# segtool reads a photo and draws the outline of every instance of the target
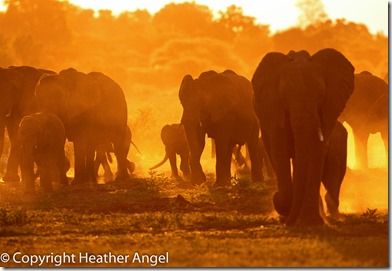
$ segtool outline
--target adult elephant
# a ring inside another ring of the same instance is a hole
[[[150,168],[150,170],[156,169],[164,164],[168,159],[170,162],[172,178],[179,178],[176,157],[177,153],[181,159],[180,168],[186,178],[190,176],[189,156],[190,152],[183,124],[174,123],[176,124],[168,124],[163,127],[161,131],[161,139],[165,147],[165,156],[162,161]]]
[[[11,147],[8,159],[6,172],[2,179],[6,182],[15,182],[19,181],[18,170],[18,158],[16,144],[16,138],[18,126],[23,117],[36,111],[36,105],[34,99],[35,86],[39,79],[44,74],[53,74],[54,72],[47,70],[34,68],[27,66],[11,66],[7,68],[0,68],[0,95],[1,99],[0,114],[0,157],[3,151],[5,127],[7,131],[10,141]]]
[[[367,71],[364,71],[358,74],[355,74],[355,90],[346,107],[340,119],[349,123],[352,128],[355,140],[356,162],[357,166],[361,168],[367,168],[367,145],[369,134],[380,132],[384,143],[386,154],[388,154],[388,85],[384,80],[374,75]]]
[[[52,182],[56,182],[67,186],[67,181],[66,174],[67,168],[65,160],[64,146],[65,142],[65,129],[60,119],[54,114],[40,112],[25,116],[20,123],[17,135],[17,142],[19,158],[21,168],[22,182],[24,183],[27,193],[34,193],[34,181],[38,174],[40,177],[40,184],[44,191],[48,192],[52,191]],[[37,174],[34,173],[34,162],[37,166]]]
[[[304,51],[295,52],[291,51],[286,55],[276,52],[266,54],[254,73],[252,80],[254,91],[256,111],[260,122],[263,140],[272,162],[277,177],[278,191],[274,196],[275,209],[284,217],[287,224],[323,224],[324,222],[319,210],[320,194],[320,187],[326,154],[332,132],[342,111],[354,88],[354,67],[342,54],[334,49],[323,49],[311,56],[308,52]],[[291,160],[293,168],[293,174],[291,174]]]
[[[127,171],[127,156],[129,145],[125,144],[127,135],[127,106],[123,91],[120,86],[104,74],[97,72],[93,72],[86,74],[71,68],[62,71],[57,75],[49,75],[42,78],[38,83],[36,87],[36,96],[38,104],[41,110],[45,111],[54,112],[61,119],[64,124],[67,138],[74,143],[75,163],[75,174],[74,183],[95,182],[94,161],[94,155],[98,145],[113,143],[115,153],[118,163],[118,173],[117,178],[127,178],[129,175]]]
[[[250,150],[251,168],[252,177],[253,181],[262,181],[261,163],[257,147],[259,131],[258,121],[253,106],[252,85],[248,80],[232,71],[228,70],[221,73],[213,71],[209,71],[202,73],[198,78],[193,79],[191,75],[187,75],[183,78],[179,92],[179,97],[183,108],[183,112],[181,122],[184,126],[187,139],[190,149],[190,155],[191,177],[193,184],[201,184],[206,178],[200,163],[200,158],[205,145],[205,134],[214,139],[216,147],[216,181],[215,185],[220,186],[229,185],[231,176],[230,167],[233,147],[237,144],[241,145],[247,144]]]

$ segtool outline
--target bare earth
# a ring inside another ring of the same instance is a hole
[[[48,195],[24,196],[21,186],[12,186],[0,183],[0,254],[5,252],[11,255],[18,251],[24,254],[78,254],[82,252],[102,255],[106,253],[130,255],[130,261],[124,264],[114,263],[93,264],[89,266],[151,266],[152,262],[140,264],[131,260],[135,252],[152,255],[169,254],[168,263],[157,264],[160,266],[203,267],[209,266],[224,267],[249,266],[270,267],[299,266],[327,267],[338,266],[363,267],[385,267],[389,265],[388,254],[388,213],[370,209],[363,213],[342,215],[338,220],[331,220],[330,225],[312,229],[304,228],[289,228],[282,225],[272,209],[271,196],[274,190],[272,184],[262,185],[251,184],[246,180],[236,180],[234,186],[228,189],[212,189],[211,181],[196,188],[183,181],[176,181],[154,174],[151,178],[141,179],[136,178],[126,182],[119,182],[91,187],[71,187]],[[0,266],[28,266],[28,264],[16,264],[11,261]],[[64,264],[75,267],[87,264]],[[44,266],[55,266],[49,263]]]

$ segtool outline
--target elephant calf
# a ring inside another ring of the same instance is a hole
[[[65,137],[65,130],[62,122],[56,115],[48,113],[35,113],[24,117],[19,124],[17,140],[18,141],[22,180],[25,185],[26,192],[34,192],[34,183],[36,175],[34,173],[34,162],[37,166],[37,171],[40,177],[40,185],[46,193],[52,191],[52,182],[57,181],[58,183],[67,184],[65,165],[65,155],[64,151]]]
[[[165,157],[161,162],[154,166],[149,169],[151,170],[156,169],[165,163],[169,158],[172,173],[172,177],[177,178],[179,177],[176,162],[176,154],[180,155],[181,159],[180,169],[183,173],[184,177],[188,177],[190,174],[189,156],[190,152],[186,137],[185,132],[183,125],[179,124],[173,124],[169,125],[166,125],[162,128],[161,133],[161,137],[162,141],[165,146]]]

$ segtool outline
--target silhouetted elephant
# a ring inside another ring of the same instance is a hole
[[[287,224],[323,224],[324,222],[319,210],[320,196],[320,187],[326,155],[332,132],[342,111],[354,88],[354,67],[341,53],[333,49],[323,49],[311,56],[305,51],[295,52],[291,51],[288,55],[274,52],[265,55],[255,72],[252,80],[255,98],[255,107],[260,123],[263,141],[268,152],[277,177],[278,185],[278,191],[274,196],[275,209],[284,217]],[[290,162],[292,162],[293,170],[292,177]]]
[[[170,124],[163,127],[161,131],[161,137],[162,141],[165,146],[165,156],[161,162],[154,166],[149,169],[151,170],[156,169],[165,163],[169,158],[171,169],[172,177],[177,178],[179,177],[178,172],[176,161],[176,157],[177,153],[180,156],[181,160],[180,168],[183,173],[184,177],[189,177],[190,173],[189,156],[190,152],[186,137],[184,128],[182,124]]]
[[[52,191],[52,182],[56,182],[65,185],[67,184],[65,155],[64,151],[65,137],[65,130],[61,121],[56,115],[48,113],[36,113],[25,116],[20,123],[17,135],[17,144],[19,148],[18,154],[20,160],[22,181],[24,184],[27,192],[34,192],[34,181],[37,176],[34,172],[34,162],[37,166],[37,172],[40,177],[40,184],[44,191],[48,192]]]
[[[15,65],[8,68],[0,68],[0,98],[1,102],[0,111],[0,157],[3,151],[4,136],[5,128],[6,128],[9,136],[11,147],[8,159],[6,172],[2,179],[6,182],[19,182],[17,152],[15,147],[17,130],[19,124],[23,116],[36,112],[36,106],[34,96],[35,86],[39,79],[44,74],[53,74],[54,72],[48,70],[38,69],[32,67],[24,66],[16,67]]]
[[[345,109],[341,115],[340,119],[349,123],[352,128],[355,140],[356,162],[358,167],[363,167],[367,168],[367,144],[370,133],[375,133],[380,132],[384,142],[386,154],[388,154],[388,86],[386,82],[380,78],[366,71],[365,71],[355,75],[355,90],[348,102]]]
[[[127,154],[129,147],[124,144],[127,133],[127,106],[123,91],[120,86],[108,77],[101,73],[93,72],[86,74],[79,72],[74,69],[62,70],[58,75],[49,75],[42,78],[38,83],[36,87],[36,95],[39,106],[42,110],[53,112],[61,119],[64,124],[67,138],[74,143],[75,165],[75,174],[74,183],[91,182],[95,182],[96,176],[94,170],[94,154],[99,144],[108,144],[113,143],[118,165],[118,173],[117,178],[128,178],[127,165]]]
[[[102,165],[104,170],[104,177],[106,182],[113,181],[113,174],[110,167],[109,163],[112,163],[112,159],[111,154],[114,150],[113,146],[110,142],[110,144],[99,144],[97,147],[94,163],[94,169],[97,177],[98,175],[99,166]],[[139,150],[132,140],[132,134],[129,126],[127,129],[127,133],[125,137],[124,147],[128,149],[126,152],[128,153],[130,144],[132,144],[139,153],[141,152]],[[127,159],[127,169],[129,174],[132,174],[135,169],[135,164]]]
[[[184,126],[188,143],[190,148],[190,156],[191,176],[193,184],[200,184],[206,179],[200,163],[200,158],[205,145],[205,134],[214,139],[216,147],[216,185],[220,186],[229,184],[231,177],[230,167],[233,147],[237,144],[242,145],[246,143],[249,148],[252,165],[251,171],[253,181],[262,181],[261,163],[257,148],[259,131],[258,121],[253,108],[252,86],[246,78],[238,75],[232,71],[228,70],[221,73],[213,71],[208,71],[201,74],[198,79],[193,79],[191,75],[186,75],[182,81],[179,93],[179,97],[183,108],[183,112],[181,122]]]

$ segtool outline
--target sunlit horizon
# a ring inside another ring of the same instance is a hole
[[[145,9],[154,14],[167,4],[171,3],[194,2],[199,4],[206,5],[213,11],[213,14],[217,16],[219,12],[224,10],[229,6],[234,4],[241,7],[246,15],[255,16],[257,23],[270,25],[271,32],[275,32],[289,28],[298,24],[298,19],[299,11],[296,5],[297,1],[293,0],[258,1],[252,0],[222,0],[218,1],[200,0],[191,1],[183,0],[158,0],[130,1],[120,0],[116,1],[106,0],[68,0],[68,2],[87,9],[92,9],[96,11],[104,9],[113,11],[114,16],[126,11],[133,11],[139,9]],[[321,0],[324,5],[325,11],[330,19],[334,20],[342,18],[348,21],[365,24],[371,33],[375,34],[380,32],[387,36],[388,33],[388,0],[382,0],[377,1],[367,0],[358,1],[354,0],[349,0],[331,1]],[[5,10],[4,0],[0,0],[0,10]],[[372,10],[371,14],[368,10]]]

